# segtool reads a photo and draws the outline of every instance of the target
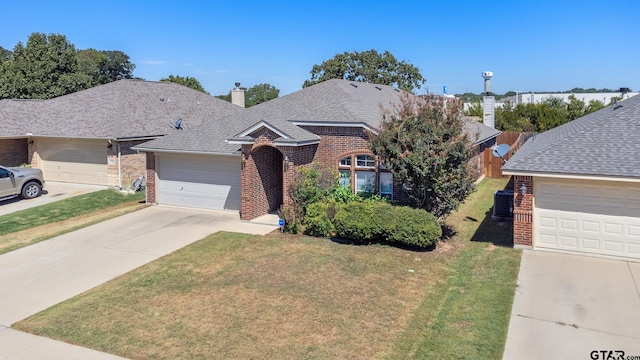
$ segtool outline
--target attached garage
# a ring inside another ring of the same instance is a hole
[[[102,185],[108,185],[107,154],[107,142],[103,140],[57,139],[39,139],[37,145],[37,150],[40,160],[39,166],[43,171],[44,177],[46,181],[55,181]]]
[[[239,211],[241,203],[241,162],[239,156],[199,155],[182,156],[175,154],[156,154],[157,191],[157,203],[162,204],[206,209]]]
[[[533,182],[535,201],[533,215],[533,248],[552,249],[621,257],[640,259],[640,183],[634,182],[594,181],[553,178],[535,177]]]

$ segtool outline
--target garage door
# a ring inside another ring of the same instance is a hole
[[[107,156],[107,145],[106,141],[75,140],[64,140],[44,139],[38,141],[37,149],[40,157],[42,170],[46,181],[55,181],[70,182],[101,185],[108,185]]]
[[[640,258],[640,183],[631,183],[596,181],[574,181],[544,178],[534,178],[535,203],[534,218],[534,247],[564,250],[633,258]]]
[[[240,210],[240,167],[240,157],[222,156],[179,156],[157,155],[157,173],[158,177],[157,192],[157,200],[159,204],[175,205],[189,207],[222,210]]]

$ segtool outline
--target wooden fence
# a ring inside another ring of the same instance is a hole
[[[507,144],[510,146],[509,152],[504,156],[504,162],[502,158],[493,156],[492,152],[493,148],[486,148],[481,155],[482,159],[482,167],[485,176],[492,178],[499,178],[503,177],[502,172],[502,167],[505,161],[509,160],[514,153],[518,150],[531,135],[530,133],[508,132],[504,132],[497,136],[496,145]]]

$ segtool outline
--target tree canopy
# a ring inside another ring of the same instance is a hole
[[[381,54],[373,49],[362,52],[345,52],[342,54],[336,54],[334,58],[325,61],[318,65],[314,65],[311,71],[311,78],[304,82],[303,88],[331,79],[341,79],[385,85],[394,85],[403,90],[412,92],[426,82],[418,68],[408,62],[402,61],[398,61],[388,50]]]
[[[459,205],[473,189],[474,172],[469,163],[471,156],[471,144],[464,132],[461,117],[461,102],[454,100],[448,100],[432,96],[426,97],[406,97],[399,108],[392,112],[388,112],[377,134],[372,136],[370,148],[393,174],[394,179],[405,185],[411,205],[418,208],[423,208],[440,219],[459,207]]]
[[[249,88],[243,87],[239,88],[245,91],[245,107],[248,108],[259,104],[279,97],[280,90],[270,84],[264,83],[255,85]],[[232,101],[231,96],[231,90],[227,94],[217,95],[216,97],[223,100],[230,102]]]
[[[196,78],[187,76],[186,77],[170,75],[166,78],[159,79],[160,81],[164,81],[177,83],[181,85],[185,86],[204,93],[208,93],[201,84]]]
[[[255,105],[265,102],[278,97],[280,90],[272,85],[264,83],[266,84],[261,84],[255,85],[247,89],[245,95],[245,106],[248,108]]]
[[[20,42],[15,46],[13,52],[0,48],[0,98],[41,99],[47,99],[79,91],[98,85],[126,78],[132,78],[135,65],[130,62],[128,55],[120,51],[99,51],[94,49],[76,50],[74,45],[63,35],[55,34],[32,33],[28,39],[26,45]]]
[[[534,132],[542,132],[576,119],[598,110],[604,108],[605,104],[597,100],[592,100],[588,104],[572,95],[570,95],[568,103],[557,97],[551,97],[538,104],[525,104],[521,103],[517,105],[507,102],[501,107],[497,107],[495,112],[496,126],[499,130],[505,131]]]

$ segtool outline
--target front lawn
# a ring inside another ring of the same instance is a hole
[[[144,202],[145,198],[144,192],[139,192],[135,194],[124,194],[112,189],[108,189],[85,194],[0,216],[0,254],[8,252],[86,226],[137,210],[145,206]]]
[[[362,246],[342,244],[323,239],[274,233],[265,237],[227,233],[217,233],[178,251],[14,325],[18,329],[104,351],[132,359],[217,358],[223,359],[270,358],[285,359],[404,358],[501,358],[520,256],[520,251],[494,245],[506,240],[469,242],[492,203],[484,200],[507,183],[502,180],[485,180],[458,213],[450,216],[458,235],[426,253],[379,245]]]

